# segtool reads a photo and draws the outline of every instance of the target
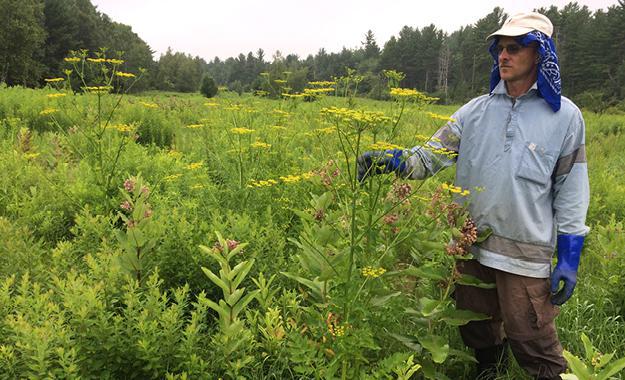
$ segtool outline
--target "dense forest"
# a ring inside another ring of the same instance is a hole
[[[141,67],[147,69],[146,77],[134,90],[152,89],[185,92],[197,92],[203,75],[211,75],[218,84],[238,92],[260,89],[267,80],[286,80],[291,91],[301,91],[307,82],[327,80],[345,75],[348,68],[354,69],[361,78],[359,93],[376,98],[383,97],[384,79],[381,71],[391,69],[406,73],[401,87],[415,88],[440,97],[446,102],[459,102],[486,91],[492,62],[486,51],[485,37],[502,24],[507,16],[500,7],[475,22],[449,34],[437,28],[434,23],[422,28],[405,26],[381,46],[376,41],[374,31],[363,31],[363,40],[360,48],[344,48],[339,52],[329,52],[322,48],[316,54],[304,57],[276,52],[269,58],[262,49],[222,60],[217,57],[208,62],[203,58],[169,49],[155,61],[152,48],[127,26],[114,21],[87,0],[0,0],[0,83],[36,87],[44,84],[44,78],[63,76],[64,60],[70,50],[87,49],[94,52],[105,46],[107,56],[117,56],[123,52],[124,70],[133,71]],[[558,48],[565,94],[589,106],[596,104],[619,104],[625,95],[625,0],[620,0],[606,10],[592,11],[573,2],[560,9],[554,6],[537,10],[552,19],[555,29],[553,37]]]

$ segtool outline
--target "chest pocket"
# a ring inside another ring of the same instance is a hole
[[[532,142],[526,142],[524,146],[520,162],[516,172],[517,177],[543,185],[547,185],[550,180],[556,159],[556,154],[548,151],[542,147]]]

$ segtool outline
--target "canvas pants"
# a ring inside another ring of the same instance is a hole
[[[472,322],[460,327],[460,333],[465,344],[469,347],[479,350],[502,344],[506,338],[519,365],[535,378],[553,378],[566,371],[566,362],[562,355],[563,350],[557,335],[554,320],[560,309],[550,303],[550,283],[548,278],[532,278],[508,273],[481,265],[476,259],[457,262],[457,268],[460,273],[472,275],[485,282],[497,284],[495,289],[483,289],[478,287],[458,285],[456,289],[456,308],[470,310],[492,316],[490,320]]]

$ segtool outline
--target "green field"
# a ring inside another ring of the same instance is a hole
[[[465,214],[449,205],[454,194],[441,185],[453,183],[453,168],[421,183],[382,174],[360,186],[354,178],[355,157],[365,150],[393,145],[411,147],[426,140],[458,106],[436,106],[413,96],[384,101],[322,95],[312,102],[299,98],[271,99],[222,91],[216,98],[158,92],[124,96],[107,92],[76,94],[51,89],[0,88],[0,93],[0,304],[0,378],[164,378],[179,379],[254,378],[410,378],[471,378],[472,358],[461,342],[455,326],[476,317],[456,314],[450,296],[456,281],[452,269],[457,256],[446,254],[448,241],[461,236]],[[586,334],[599,353],[615,353],[611,363],[625,356],[625,157],[625,115],[584,113],[592,198],[587,223],[590,227],[575,294],[562,308],[556,324],[564,347],[598,373],[602,354],[585,350],[581,334]],[[522,371],[513,365],[505,379],[523,379]]]

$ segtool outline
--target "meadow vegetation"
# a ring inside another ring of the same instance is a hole
[[[491,287],[454,271],[454,261],[468,258],[465,247],[480,238],[453,197],[470,197],[475,190],[453,187],[453,168],[425,181],[406,181],[391,175],[375,176],[361,185],[356,178],[355,158],[365,150],[422,145],[457,107],[434,105],[435,99],[413,90],[396,88],[398,73],[388,72],[388,102],[353,97],[358,79],[348,75],[335,82],[309,84],[302,94],[278,87],[279,99],[222,91],[215,97],[161,92],[127,95],[122,92],[141,76],[118,70],[122,62],[84,54],[68,58],[66,77],[49,79],[45,89],[0,87],[0,207],[0,378],[161,378],[174,379],[393,378],[470,379],[474,360],[459,338],[457,326],[485,316],[454,310],[452,295],[455,283]],[[585,112],[592,195],[588,224],[593,228],[584,251],[576,294],[562,308],[557,321],[559,334],[576,375],[588,379],[601,371],[619,379],[617,366],[625,355],[625,241],[624,116]],[[513,366],[504,379],[524,379],[522,371]]]

